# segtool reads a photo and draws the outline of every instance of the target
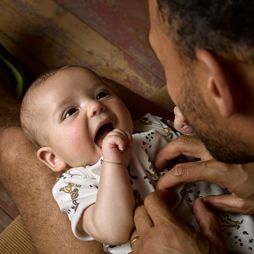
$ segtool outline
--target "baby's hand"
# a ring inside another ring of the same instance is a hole
[[[174,125],[175,129],[185,135],[193,135],[195,134],[193,129],[188,123],[188,122],[183,115],[178,107],[175,107],[174,110],[175,117],[174,120]]]
[[[130,147],[132,139],[132,137],[128,132],[118,129],[114,129],[113,131],[109,132],[102,142],[102,150],[103,160],[122,164],[125,166],[127,166],[129,162],[130,152]]]

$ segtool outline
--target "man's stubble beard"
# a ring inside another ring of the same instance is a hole
[[[254,156],[251,152],[247,144],[237,138],[240,136],[230,130],[227,130],[219,126],[218,122],[209,109],[203,98],[196,85],[195,79],[189,74],[184,77],[184,83],[181,90],[181,97],[179,100],[178,106],[190,124],[194,129],[196,135],[205,145],[208,150],[215,159],[223,162],[230,163],[246,163],[254,161]]]

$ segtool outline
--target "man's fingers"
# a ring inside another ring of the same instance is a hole
[[[204,235],[209,236],[214,233],[217,233],[217,230],[219,233],[219,227],[218,223],[214,214],[208,210],[202,200],[203,199],[196,199],[194,203],[193,210],[201,230]]]
[[[137,235],[142,235],[153,226],[153,224],[144,206],[138,206],[140,207],[136,208],[134,218],[135,225],[136,227]]]
[[[190,162],[178,164],[161,178],[157,184],[157,189],[163,189],[172,187],[182,183],[185,183],[201,181],[206,181],[217,184],[223,187],[230,189],[232,182],[227,173],[228,169],[227,167],[223,167],[223,163],[212,160],[208,161],[204,161]]]
[[[167,162],[181,155],[182,155],[203,159],[210,159],[212,158],[201,141],[193,137],[187,136],[181,136],[176,139],[171,141],[170,143],[160,150],[156,156],[154,163],[155,163],[156,168],[160,169],[165,167],[167,163]]]
[[[222,211],[229,212],[237,213],[252,214],[254,213],[253,206],[252,204],[252,206],[246,201],[241,198],[240,198],[233,194],[227,194],[229,195],[209,196],[205,197],[204,200],[205,202],[214,207]]]
[[[138,248],[138,244],[140,236],[138,235],[136,229],[132,234],[130,238],[131,251],[132,250],[129,254],[134,253],[135,253],[135,252]]]
[[[152,192],[154,193],[150,193],[146,198],[144,202],[144,206],[146,207],[147,212],[151,219],[153,224],[156,225],[157,225],[170,222],[171,221],[176,221],[176,219],[174,215],[170,212],[169,207],[166,203],[162,193],[156,192]]]
[[[134,218],[137,234],[141,238],[137,242],[133,249],[135,254],[138,248],[139,252],[137,253],[143,253],[142,247],[143,248],[145,242],[147,246],[151,245],[145,240],[155,233],[152,233],[158,231],[158,235],[156,234],[157,239],[154,247],[153,244],[148,248],[150,252],[144,252],[147,253],[155,253],[149,248],[156,248],[156,246],[162,247],[164,246],[160,246],[159,242],[163,240],[164,233],[160,236],[160,232],[159,228],[167,228],[167,234],[175,237],[175,232],[171,233],[171,228],[174,228],[174,225],[178,225],[179,229],[184,230],[185,225],[181,224],[170,211],[168,206],[165,201],[164,197],[165,193],[156,192],[152,192],[146,197],[144,201],[144,205],[137,208],[135,212]],[[168,237],[166,237],[166,241],[168,241]]]
[[[193,210],[201,231],[203,235],[207,237],[212,244],[212,246],[216,246],[216,252],[217,254],[222,253],[220,254],[225,253],[225,247],[222,235],[221,236],[219,224],[215,216],[212,212],[208,210],[201,199],[197,199],[194,203]]]

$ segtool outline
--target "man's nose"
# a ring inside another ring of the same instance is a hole
[[[92,117],[98,115],[103,112],[105,111],[105,106],[100,102],[95,100],[91,100],[93,101],[90,101],[87,109],[87,113],[88,117]]]

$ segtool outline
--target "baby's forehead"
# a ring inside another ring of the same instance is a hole
[[[58,99],[62,97],[66,97],[67,95],[71,96],[71,94],[81,94],[86,93],[90,94],[97,90],[97,88],[104,87],[108,89],[113,93],[112,89],[107,85],[103,79],[93,72],[87,69],[79,67],[70,67],[63,69],[59,70],[55,73],[42,82],[32,94],[32,96],[36,101],[37,97],[40,102],[42,102],[55,97]]]
[[[92,71],[88,69],[80,67],[70,67],[65,69],[61,69],[58,71],[48,79],[46,81],[48,85],[54,85],[51,83],[55,83],[57,85],[61,84],[70,85],[74,86],[80,82],[85,86],[93,86],[95,87],[102,84],[106,86],[105,82],[103,82],[102,78]]]
[[[58,99],[64,97],[70,97],[73,95],[84,94],[89,95],[93,95],[95,92],[104,87],[114,93],[110,86],[108,86],[106,82],[99,76],[91,71],[83,68],[77,67],[74,67],[62,70],[61,70],[56,73],[50,77],[41,85],[41,89],[38,89],[36,98],[38,95],[41,101],[42,97],[48,99],[56,97]]]
[[[56,77],[59,75],[77,75],[81,74],[85,77],[93,79],[100,79],[100,77],[94,72],[93,71],[83,67],[75,66],[73,66],[71,67],[61,69],[54,74],[56,75],[52,75]]]

